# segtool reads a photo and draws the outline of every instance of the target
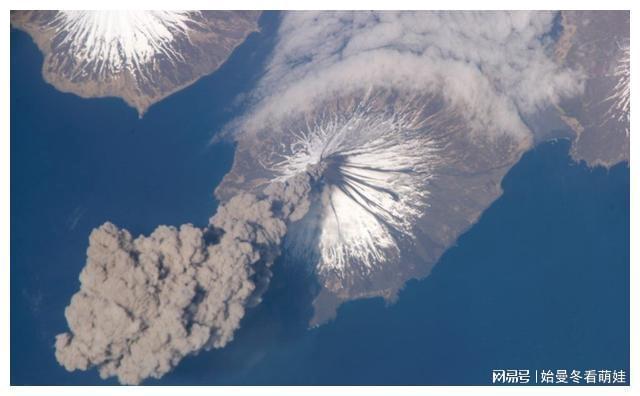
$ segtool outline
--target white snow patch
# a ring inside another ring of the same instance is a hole
[[[161,55],[173,61],[183,60],[181,53],[173,48],[171,44],[178,35],[188,36],[190,28],[187,23],[199,12],[187,11],[131,11],[59,11],[49,26],[56,32],[59,45],[66,46],[79,66],[74,72],[81,75],[89,73],[103,77],[116,74],[125,69],[132,71],[140,70],[142,65],[153,61],[156,56]]]

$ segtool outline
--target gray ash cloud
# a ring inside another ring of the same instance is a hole
[[[189,224],[178,227],[159,226],[151,235],[134,238],[128,231],[107,222],[91,233],[86,265],[80,275],[81,286],[64,312],[71,330],[56,336],[56,359],[69,371],[97,368],[102,378],[116,376],[122,384],[137,384],[149,377],[160,378],[174,367],[186,356],[207,349],[224,347],[233,339],[247,308],[258,303],[271,278],[270,268],[280,251],[280,246],[289,222],[297,220],[306,213],[312,176],[304,173],[284,183],[273,183],[262,196],[245,193],[238,195],[221,205],[207,228],[201,229]]]

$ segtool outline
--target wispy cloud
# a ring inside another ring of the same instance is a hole
[[[257,101],[255,111],[247,119],[244,128],[249,130],[286,114],[293,109],[311,108],[325,97],[354,88],[377,86],[441,92],[452,105],[462,108],[475,131],[490,134],[509,133],[526,137],[529,132],[519,115],[533,113],[556,102],[562,97],[578,93],[581,88],[579,75],[561,67],[552,60],[549,37],[556,14],[551,12],[291,12],[283,17],[276,48],[268,64],[266,74],[254,94]]]

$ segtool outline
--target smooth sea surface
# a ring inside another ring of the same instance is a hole
[[[574,163],[568,156],[568,141],[547,143],[527,153],[503,180],[504,193],[442,258],[428,278],[409,282],[394,305],[386,305],[382,299],[354,301],[341,306],[336,320],[318,328],[308,329],[311,279],[278,262],[275,276],[262,304],[248,312],[234,341],[226,348],[188,357],[163,379],[146,381],[150,385],[215,385],[454,384],[459,385],[490,384],[492,369],[629,369],[629,167],[624,163],[607,170]],[[263,33],[252,35],[220,70],[151,107],[142,119],[119,99],[84,99],[57,91],[41,77],[42,56],[28,35],[17,30],[11,31],[11,328],[10,379],[12,385],[64,385],[117,384],[116,379],[101,380],[95,370],[69,373],[54,360],[54,335],[68,330],[63,310],[79,287],[78,275],[84,265],[89,232],[108,220],[136,235],[150,233],[157,225],[205,224],[217,207],[212,191],[232,165],[233,146],[225,143],[209,145],[210,138],[243,109],[238,98],[251,89],[273,44],[277,15],[269,12],[261,20]]]

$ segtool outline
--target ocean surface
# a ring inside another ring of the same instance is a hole
[[[608,170],[574,163],[568,156],[567,140],[544,144],[525,155],[503,181],[504,193],[442,258],[428,278],[409,282],[393,306],[378,298],[343,304],[335,321],[315,329],[307,329],[314,281],[290,265],[278,263],[272,284],[262,304],[248,313],[233,343],[226,348],[188,357],[171,373],[160,380],[148,380],[149,385],[366,384],[490,384],[492,369],[629,369],[629,168],[625,163]],[[10,380],[12,385],[65,385],[116,384],[115,379],[101,380],[95,370],[69,373],[54,358],[54,336],[68,329],[63,310],[79,287],[78,276],[84,264],[89,232],[107,220],[136,234],[147,234],[160,224],[177,225],[189,222],[203,227],[217,207],[212,191],[232,165],[234,146],[224,143],[209,145],[210,138],[243,109],[240,99],[259,78],[263,62],[272,47],[277,15],[269,12],[260,20],[264,33],[252,35],[220,70],[151,107],[142,119],[119,99],[85,99],[59,92],[44,82],[41,75],[42,55],[26,33],[11,31],[11,329]]]

